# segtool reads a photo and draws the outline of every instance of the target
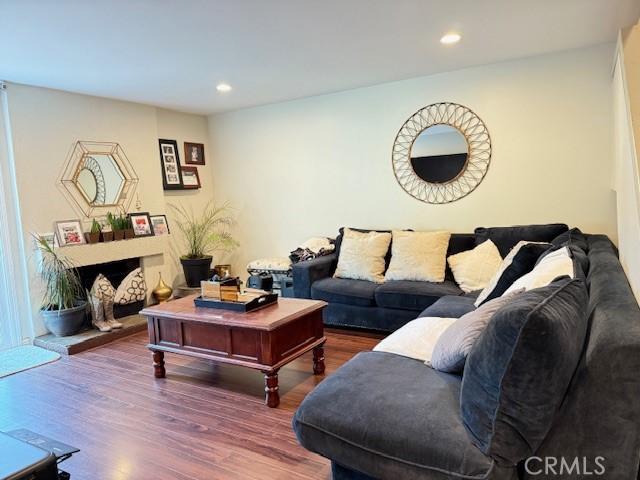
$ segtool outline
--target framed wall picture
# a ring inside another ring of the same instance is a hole
[[[155,236],[161,236],[170,234],[170,230],[169,228],[167,219],[165,215],[151,215],[150,218],[152,228]]]
[[[79,220],[68,220],[64,221],[59,221],[55,222],[55,233],[58,240],[58,244],[61,246],[80,245],[85,243],[85,240],[81,224]]]
[[[55,248],[59,247],[59,244],[57,236],[54,232],[49,232],[45,233],[39,234],[37,235],[41,237],[46,241],[50,248]]]
[[[183,188],[182,175],[179,156],[177,143],[175,140],[159,139],[160,156],[161,160],[163,184],[164,190],[178,190]]]
[[[205,165],[204,144],[188,142],[184,142],[185,163],[193,165]]]
[[[135,237],[143,237],[155,235],[154,234],[153,228],[150,217],[148,212],[140,212],[138,213],[133,213],[129,214],[133,228]]]
[[[201,186],[197,167],[193,166],[182,166],[182,171],[183,189],[197,189],[201,188]]]

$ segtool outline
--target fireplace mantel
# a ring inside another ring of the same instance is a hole
[[[92,244],[88,244],[60,247],[59,252],[69,259],[77,267],[105,263],[132,258],[142,258],[162,254],[168,250],[168,236],[151,236],[146,237]]]

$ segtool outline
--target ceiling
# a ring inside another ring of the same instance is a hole
[[[99,2],[80,0],[0,0],[0,79],[207,114],[299,98],[478,65],[615,41],[618,28],[633,24],[640,14],[640,0],[625,0],[231,0],[112,0]],[[441,46],[438,39],[451,29],[462,33],[462,41],[454,46]],[[215,90],[218,82],[228,82],[234,89],[224,95]]]

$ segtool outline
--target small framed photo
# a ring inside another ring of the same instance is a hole
[[[135,237],[142,237],[155,235],[154,234],[153,228],[150,217],[148,212],[141,212],[139,213],[132,213],[128,215],[130,219],[133,227]]]
[[[58,240],[58,244],[61,246],[67,246],[84,244],[85,240],[81,224],[79,220],[68,220],[64,221],[59,221],[55,222],[55,233]]]
[[[170,230],[169,228],[167,219],[165,215],[151,215],[150,218],[152,228],[155,236],[161,236],[170,234]]]
[[[164,190],[178,190],[183,188],[182,178],[180,166],[180,162],[177,143],[175,140],[159,139],[159,146],[162,171],[163,185]]]
[[[204,144],[188,142],[184,142],[185,163],[193,165],[205,165]]]
[[[46,242],[52,249],[55,248],[59,247],[59,244],[58,239],[55,233],[51,232],[47,232],[47,233],[38,234],[39,237],[43,238]]]
[[[197,167],[191,166],[185,166],[181,168],[182,173],[183,189],[197,189],[201,188],[201,186]]]

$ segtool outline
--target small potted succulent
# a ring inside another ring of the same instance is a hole
[[[109,242],[113,241],[114,237],[111,225],[108,222],[101,226],[101,241],[104,242]]]
[[[109,212],[107,214],[107,222],[110,224],[113,235],[114,240],[123,240],[125,236],[126,224],[126,218],[121,215],[120,216],[116,216]]]
[[[202,213],[197,216],[192,210],[180,205],[169,205],[176,215],[175,223],[183,235],[187,248],[187,253],[181,256],[180,260],[182,265],[187,285],[191,287],[199,287],[201,281],[208,278],[213,257],[211,253],[215,251],[229,251],[239,245],[226,230],[235,222],[229,214],[230,208],[228,204],[217,206],[209,202]]]
[[[57,336],[67,336],[75,334],[81,329],[85,319],[87,303],[78,271],[68,259],[58,254],[54,247],[42,236],[34,235],[36,246],[41,255],[41,259],[38,270],[41,278],[44,283],[45,291],[41,311],[45,325],[50,332]]]
[[[101,231],[101,227],[94,217],[91,227],[90,232],[85,232],[85,238],[88,244],[92,244],[100,242]]]

